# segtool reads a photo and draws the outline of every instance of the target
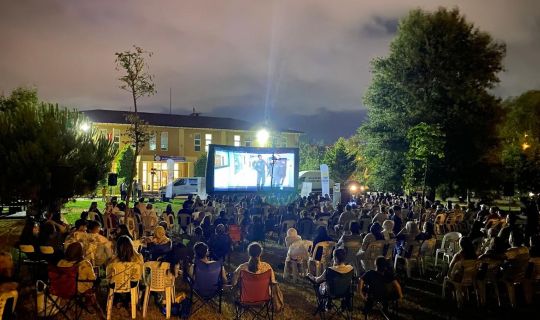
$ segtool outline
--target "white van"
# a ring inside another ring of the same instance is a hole
[[[304,182],[311,182],[312,184],[312,192],[322,192],[321,175],[321,174],[320,170],[311,170],[307,171],[300,171],[299,174],[298,185],[301,189],[303,181]],[[332,189],[334,184],[334,180],[330,179],[329,182],[330,189]]]
[[[172,183],[172,195],[171,199],[177,196],[184,195],[194,194],[195,195],[201,195],[206,194],[205,177],[183,177],[175,179]],[[159,188],[159,195],[161,199],[166,199],[167,186]]]

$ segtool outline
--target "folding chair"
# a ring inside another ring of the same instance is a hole
[[[193,271],[194,269],[194,278],[187,276],[187,281],[190,288],[190,294],[191,308],[188,316],[194,314],[207,304],[217,309],[219,314],[221,314],[221,310],[223,290],[223,285],[221,277],[222,267],[222,263],[218,261],[207,264],[196,259]],[[216,304],[216,299],[218,300]]]
[[[144,270],[143,274],[146,287],[144,295],[143,314],[143,318],[146,317],[150,293],[151,292],[161,292],[165,293],[166,313],[166,318],[169,319],[171,315],[171,308],[174,297],[174,292],[175,276],[170,271],[170,264],[167,262],[151,261],[144,264]]]
[[[354,286],[353,282],[354,278],[354,270],[344,274],[340,273],[329,268],[326,268],[326,277],[325,290],[321,293],[321,288],[319,284],[314,284],[314,287],[317,300],[317,308],[313,316],[319,314],[321,319],[331,318],[337,315],[348,320],[352,319],[353,313],[353,302]],[[340,302],[340,305],[336,304],[336,300]]]
[[[235,302],[235,319],[241,319],[243,315],[249,314],[253,316],[252,319],[273,319],[273,311],[271,285],[271,275],[272,271],[270,270],[260,274],[255,274],[245,270],[241,270],[240,273],[239,283],[240,289],[240,296]]]
[[[67,320],[80,318],[84,310],[84,305],[83,296],[79,294],[77,288],[78,282],[77,278],[78,274],[78,266],[66,267],[59,267],[49,264],[48,271],[49,284],[37,279],[36,287],[38,291],[38,299],[38,312],[42,317],[49,318],[53,318],[60,315]],[[40,297],[44,300],[39,302]]]

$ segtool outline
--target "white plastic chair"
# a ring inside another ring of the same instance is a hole
[[[324,241],[316,244],[312,251],[311,256],[308,261],[308,267],[310,273],[317,277],[317,276],[321,275],[324,269],[331,264],[332,258],[332,253],[336,244],[335,242],[331,241]],[[319,255],[320,252],[320,257],[316,257]]]
[[[296,221],[294,220],[286,220],[281,223],[279,237],[278,242],[281,243],[281,241],[284,241],[284,236],[283,238],[284,233],[286,235],[287,230],[290,228],[294,228],[296,224]]]
[[[131,301],[131,313],[132,319],[136,319],[136,311],[138,300],[138,286],[139,282],[138,275],[140,271],[136,270],[141,266],[134,262],[117,262],[112,264],[106,269],[112,273],[106,275],[109,280],[109,286],[107,302],[107,320],[111,320],[114,293],[130,293]]]
[[[407,251],[404,255],[396,254],[394,262],[394,269],[396,269],[397,265],[398,259],[403,259],[405,262],[406,273],[408,278],[412,277],[411,276],[411,262],[414,260],[421,271],[420,254],[420,245],[421,244],[416,241],[412,242],[414,243],[409,244],[405,244]]]
[[[174,292],[175,276],[170,271],[170,264],[166,262],[152,261],[144,263],[144,280],[146,287],[144,295],[143,314],[143,318],[146,317],[150,292],[161,292],[165,293],[166,311],[166,318],[169,319],[171,315],[171,308],[174,297]]]
[[[425,240],[422,244],[420,248],[420,255],[419,257],[421,265],[421,271],[422,275],[425,274],[425,258],[427,257],[431,257],[435,254],[436,246],[436,238],[432,238],[428,240]]]
[[[359,264],[365,272],[371,270],[375,270],[375,261],[377,257],[382,256],[385,244],[385,240],[378,240],[369,244],[366,251],[362,251],[358,252],[357,259],[359,259]]]
[[[457,249],[458,245],[458,242],[462,235],[458,232],[450,232],[445,234],[442,240],[441,247],[437,249],[435,253],[435,267],[437,265],[439,254],[443,255],[442,259],[444,262],[445,258],[449,263]]]

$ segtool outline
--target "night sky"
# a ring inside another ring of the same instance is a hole
[[[392,1],[293,0],[288,1],[236,0],[116,1],[108,0],[76,1],[0,0],[0,93],[8,94],[16,86],[36,86],[42,99],[81,109],[99,108],[128,110],[131,102],[129,94],[118,88],[118,74],[114,65],[114,52],[129,49],[134,43],[155,53],[149,62],[158,92],[155,96],[140,100],[141,110],[153,112],[169,112],[169,88],[172,88],[173,113],[186,114],[194,108],[205,115],[226,116],[258,122],[263,120],[266,106],[271,120],[284,127],[305,131],[310,138],[331,142],[340,136],[351,136],[366,115],[362,97],[371,80],[369,60],[387,54],[389,44],[396,31],[399,19],[416,7],[433,10],[440,6],[459,7],[466,17],[482,30],[507,43],[506,71],[501,74],[501,84],[493,91],[498,96],[507,97],[540,87],[540,1],[536,0]]]

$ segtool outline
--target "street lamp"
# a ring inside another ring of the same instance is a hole
[[[256,134],[257,140],[260,146],[266,146],[266,144],[270,136],[269,131],[263,128],[263,129],[258,130]]]

